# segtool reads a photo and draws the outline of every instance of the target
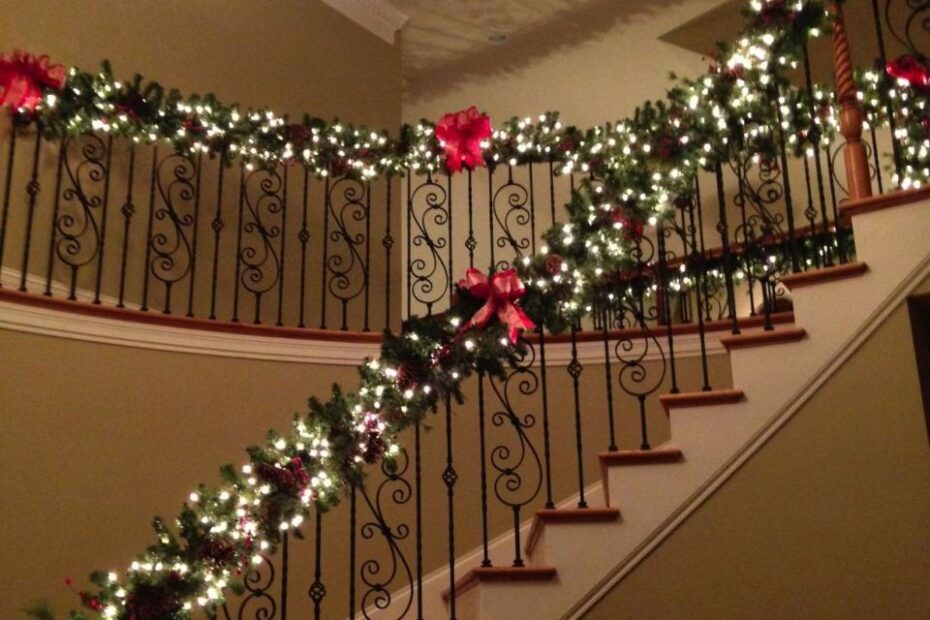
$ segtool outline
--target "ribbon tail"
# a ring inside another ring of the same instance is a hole
[[[502,323],[508,327],[508,337],[512,343],[516,343],[519,335],[519,331],[535,329],[536,325],[523,310],[513,303],[508,303],[507,305],[500,308],[498,312],[498,316]]]

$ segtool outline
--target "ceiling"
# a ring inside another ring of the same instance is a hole
[[[391,4],[410,18],[403,29],[402,44],[402,63],[407,76],[430,70],[506,43],[513,37],[559,19],[572,20],[572,14],[596,0],[390,0]]]

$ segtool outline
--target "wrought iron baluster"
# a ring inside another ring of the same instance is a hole
[[[456,618],[456,602],[455,563],[456,559],[455,548],[455,517],[454,488],[458,478],[458,474],[455,469],[453,461],[453,424],[451,398],[447,395],[445,405],[446,414],[445,418],[446,424],[446,466],[442,474],[442,479],[447,489],[448,525],[448,557],[450,592],[449,603],[451,620]]]
[[[554,508],[551,468],[551,444],[549,418],[548,383],[547,378],[547,368],[545,348],[546,337],[544,324],[542,320],[538,326],[540,361],[540,373],[541,387],[544,449],[544,458],[546,494],[546,508]]]
[[[62,182],[64,163],[67,152],[68,139],[62,139],[59,145],[59,153],[56,173],[55,190],[55,196],[53,204],[53,209],[50,228],[45,290],[43,295],[48,296],[52,296],[52,279],[55,260],[55,255],[57,224],[60,210]]]
[[[286,251],[287,227],[286,223],[288,191],[288,174],[289,166],[286,164],[282,166],[283,170],[283,175],[281,187],[281,223],[280,246],[280,268],[278,282],[277,317],[276,326],[283,326],[284,292],[285,283]]]
[[[472,170],[468,168],[467,175],[468,180],[467,191],[468,227],[468,237],[466,238],[465,245],[469,255],[469,264],[470,268],[474,268],[474,256],[477,246],[477,242],[474,235],[473,218],[473,177]]]
[[[794,207],[790,181],[785,133],[782,126],[783,118],[780,101],[780,91],[776,91],[777,96],[773,104],[776,112],[779,159],[782,171],[784,188],[784,197],[788,231],[787,249],[791,262],[792,273],[797,273],[801,270],[799,262],[794,215]]]
[[[720,234],[722,247],[724,272],[726,283],[728,310],[728,315],[732,323],[732,334],[739,334],[740,330],[736,314],[734,285],[733,280],[733,264],[731,258],[728,227],[726,212],[726,206],[722,168],[719,161],[715,166],[719,215],[717,229]]]
[[[357,542],[357,489],[354,481],[350,483],[350,528],[349,551],[349,611],[348,618],[353,620],[356,616],[356,556],[357,552],[356,548]]]
[[[244,163],[240,162],[240,174],[238,208],[237,235],[235,259],[235,278],[233,284],[233,312],[231,322],[239,322],[239,285],[241,274],[242,239],[243,235],[244,215],[244,208],[246,188],[246,175]]]
[[[478,375],[479,438],[480,463],[481,479],[481,501],[482,523],[482,543],[483,557],[481,567],[490,567],[492,563],[489,556],[488,509],[486,443],[486,417],[484,387],[485,379],[484,372],[479,370]]]
[[[171,314],[172,291],[176,285],[192,274],[193,249],[186,230],[191,230],[195,225],[196,166],[191,158],[172,153],[158,164],[156,185],[162,205],[154,208],[154,217],[152,233],[147,241],[151,249],[151,261],[147,267],[153,277],[165,286],[164,314]],[[158,231],[158,222],[165,222],[165,230]]]
[[[821,226],[824,236],[829,236],[829,229],[824,182],[824,177],[822,168],[820,143],[821,137],[818,132],[811,141],[814,157],[815,171],[821,219]],[[816,117],[815,105],[813,95],[813,89],[808,47],[806,43],[802,47],[802,57],[805,83],[807,91],[807,101],[809,114],[812,125]],[[828,252],[824,258],[827,265],[832,265],[832,256]]]
[[[408,273],[410,278],[409,299],[425,306],[428,315],[433,313],[434,306],[450,295],[453,289],[449,260],[452,252],[452,239],[449,226],[452,219],[449,186],[445,187],[434,180],[432,173],[428,173],[425,181],[412,191],[408,212]],[[442,250],[448,250],[446,259],[442,255]],[[418,205],[422,200],[423,208]]]
[[[405,477],[410,463],[408,454],[402,450],[391,466],[387,461],[382,461],[381,471],[385,478],[370,495],[365,486],[357,487],[370,512],[372,518],[364,522],[359,529],[362,539],[370,541],[377,538],[386,545],[390,561],[387,565],[374,558],[363,561],[360,567],[361,582],[365,588],[361,597],[361,614],[367,619],[372,617],[373,611],[379,619],[386,617],[379,613],[390,609],[391,616],[398,619],[406,617],[416,602],[419,615],[423,615],[420,594],[421,587],[400,545],[410,536],[410,528],[404,521],[392,525],[387,500],[399,508],[412,500],[416,489]],[[405,599],[395,607],[394,592],[401,590],[407,585]],[[354,602],[354,582],[351,594]]]
[[[303,176],[302,209],[301,224],[301,228],[298,234],[298,239],[301,245],[301,261],[299,291],[298,327],[303,328],[306,326],[305,319],[306,277],[307,246],[310,239],[310,233],[307,226],[308,218],[309,169],[304,167]]]
[[[145,254],[143,266],[143,281],[141,311],[148,311],[148,303],[149,277],[150,271],[149,267],[152,247],[150,241],[154,223],[154,215],[156,208],[155,198],[158,179],[158,155],[159,149],[157,143],[153,147],[152,162],[150,176],[147,226],[146,230],[145,245]]]
[[[605,307],[601,312],[602,318],[601,325],[605,365],[606,388],[608,427],[608,451],[616,451],[618,448],[616,442],[616,434],[613,403],[613,392],[609,345],[610,338],[609,333],[610,322],[608,317],[609,309]]]
[[[513,567],[524,567],[521,542],[520,519],[523,508],[528,505],[538,496],[543,484],[542,464],[537,450],[528,433],[536,425],[536,414],[532,412],[517,413],[520,403],[514,399],[530,397],[535,394],[539,386],[539,378],[532,368],[536,357],[535,348],[531,343],[523,342],[524,352],[520,353],[514,363],[512,370],[502,379],[489,378],[489,386],[497,398],[491,418],[493,426],[499,428],[506,427],[513,431],[513,438],[509,443],[503,440],[490,451],[490,463],[497,473],[494,483],[495,496],[500,503],[510,508],[513,516],[514,553]]]
[[[665,323],[671,375],[671,384],[670,393],[674,394],[679,393],[674,348],[674,334],[669,292],[668,264],[665,243],[665,238],[675,230],[674,226],[667,226],[660,222],[657,232],[659,260],[657,279],[657,295],[662,297],[663,301],[662,306],[664,314],[660,321]],[[682,241],[683,245],[682,260],[688,256],[686,240],[683,236]],[[612,385],[612,376],[608,376],[608,385]],[[609,355],[605,349],[605,359],[609,361]],[[703,330],[699,330],[699,333],[703,339]],[[700,196],[698,190],[695,196]]]
[[[192,239],[190,262],[190,272],[188,292],[188,307],[186,317],[194,317],[194,306],[197,258],[198,254],[198,248],[200,213],[201,185],[202,177],[202,163],[203,165],[202,153],[198,153],[196,165],[196,171],[195,192],[193,210]]]
[[[322,579],[322,561],[323,539],[322,531],[323,513],[317,506],[316,512],[314,541],[315,539],[314,560],[314,580],[308,591],[308,595],[313,604],[313,610],[314,620],[320,620],[322,609],[322,602],[326,595],[327,591]]]
[[[280,600],[281,620],[287,620],[288,573],[289,575],[289,532],[284,532],[282,536],[281,553],[281,582],[279,600]]]
[[[391,328],[391,272],[392,268],[391,255],[394,242],[392,235],[392,187],[393,177],[388,176],[386,180],[386,225],[385,232],[382,242],[385,254],[385,315],[384,328]]]
[[[120,210],[123,217],[123,233],[119,283],[118,302],[117,307],[123,308],[125,297],[125,285],[131,221],[135,211],[135,206],[133,202],[133,194],[135,174],[136,150],[135,143],[131,142],[129,153],[129,165],[126,195]],[[48,264],[51,271],[51,251]],[[59,178],[60,176],[60,165],[59,167]]]
[[[282,178],[275,168],[254,170],[244,178],[242,190],[247,219],[240,221],[241,241],[237,255],[237,262],[241,268],[238,280],[237,290],[239,285],[252,294],[254,301],[254,324],[260,324],[262,301],[282,281],[281,258],[274,246],[274,240],[282,235],[284,207],[280,193],[283,187]],[[258,194],[252,192],[253,181],[257,181]]]
[[[94,134],[86,134],[68,141],[68,150],[64,161],[68,184],[62,195],[66,206],[72,205],[72,209],[61,212],[56,222],[57,234],[56,251],[60,260],[70,268],[70,281],[69,300],[76,300],[78,270],[93,261],[99,249],[100,228],[94,212],[102,205],[102,197],[95,189],[104,179],[105,169],[104,159],[106,151],[103,141]],[[71,156],[72,145],[80,152],[75,162]]]
[[[895,118],[894,107],[891,98],[885,98],[885,105],[889,126],[895,174],[900,175],[902,171],[900,145],[896,135],[897,127],[897,122]],[[887,67],[887,59],[884,35],[880,13],[878,0],[872,0],[872,5],[873,19],[876,35],[876,39],[878,47],[880,68]],[[890,14],[891,0],[886,0],[885,5],[885,14],[890,26]]]
[[[227,166],[221,157],[218,168],[217,195],[216,208],[211,224],[211,228],[214,234],[214,248],[212,262],[211,289],[210,311],[209,320],[216,320],[217,281],[218,277],[219,253],[221,238],[221,233],[225,225],[222,216],[222,206],[223,194],[224,174]]]
[[[513,166],[508,166],[506,181],[493,194],[491,215],[492,221],[497,223],[500,230],[500,236],[495,236],[495,229],[493,222],[490,227],[492,245],[503,250],[511,250],[515,259],[521,257],[531,246],[532,233],[520,230],[527,228],[532,231],[531,213],[529,199],[530,194],[525,186],[514,181]],[[492,264],[495,269],[505,269],[511,266],[507,258],[496,262],[492,256]],[[501,197],[505,197],[506,209],[502,214],[500,202]]]
[[[23,254],[19,290],[23,292],[27,291],[27,278],[34,217],[38,194],[41,188],[38,177],[42,138],[42,124],[36,123],[36,137],[33,156],[31,177],[26,188],[28,196],[27,219],[25,233]]]
[[[341,330],[348,330],[348,308],[349,302],[359,297],[366,288],[369,266],[358,248],[367,242],[367,232],[356,232],[351,224],[367,221],[369,217],[369,208],[365,205],[370,188],[363,182],[347,177],[343,177],[328,184],[326,221],[332,220],[333,229],[325,231],[334,250],[329,254],[328,247],[324,255],[324,283],[330,294],[341,302],[342,310]],[[337,208],[334,197],[340,191],[343,201]]]
[[[574,412],[578,488],[579,492],[578,508],[587,508],[584,492],[585,487],[584,480],[582,431],[580,393],[580,377],[583,371],[583,367],[578,358],[577,343],[577,322],[572,318],[571,331],[571,360],[567,368],[568,373],[572,379]]]
[[[113,135],[109,134],[107,139],[106,152],[106,159],[104,175],[104,179],[103,198],[101,207],[100,230],[98,241],[96,276],[93,304],[101,304],[100,293],[102,283],[105,249],[105,239],[107,229],[110,179],[112,156]]]
[[[10,136],[8,150],[8,157],[5,178],[4,194],[2,214],[0,217],[0,268],[2,268],[6,237],[8,228],[8,219],[12,186],[12,178],[16,149],[16,135],[15,126],[11,125],[10,130]],[[2,287],[2,281],[0,281],[0,287]]]
[[[416,580],[415,584],[417,615],[417,620],[423,620],[423,594],[422,590],[423,576],[423,542],[422,495],[422,461],[421,424],[414,424],[415,436],[414,444],[415,458],[415,483],[416,495],[415,508],[416,530],[415,546],[416,550]]]

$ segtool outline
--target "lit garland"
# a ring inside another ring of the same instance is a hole
[[[551,161],[563,173],[581,172],[586,177],[568,205],[568,221],[545,233],[546,247],[516,265],[526,288],[519,303],[532,322],[556,332],[601,301],[613,298],[618,275],[631,265],[630,243],[666,216],[672,200],[692,195],[696,173],[725,161],[770,158],[777,152],[779,129],[792,150],[802,153],[836,127],[831,97],[818,93],[813,111],[805,94],[791,87],[780,71],[796,66],[804,41],[828,29],[829,17],[821,0],[752,0],[750,27],[732,49],[723,49],[711,71],[701,79],[680,82],[664,101],[643,105],[631,119],[585,131],[563,126],[556,113],[504,122],[482,146],[487,167]],[[194,491],[173,525],[155,520],[157,539],[124,573],[92,574],[95,592],[79,592],[85,610],[71,612],[72,620],[85,620],[88,611],[119,620],[187,620],[197,607],[214,611],[229,591],[241,591],[240,574],[274,550],[283,533],[301,526],[316,510],[334,506],[349,483],[361,483],[363,465],[383,459],[389,468],[400,450],[395,436],[447,400],[462,401],[461,382],[475,371],[500,377],[524,345],[512,342],[506,325],[493,320],[480,329],[465,328],[487,301],[462,283],[448,312],[405,321],[400,336],[386,332],[379,359],[367,359],[359,369],[361,384],[356,393],[344,392],[337,385],[327,402],[311,399],[309,413],[295,418],[289,435],[270,433],[262,445],[249,449],[249,463],[238,469],[226,466],[221,486]],[[45,88],[38,107],[16,114],[20,126],[35,122],[53,138],[101,130],[145,144],[167,139],[179,153],[240,157],[249,167],[299,162],[318,176],[353,174],[361,178],[445,170],[444,148],[430,122],[403,127],[398,140],[368,128],[307,118],[296,125],[268,110],[248,111],[218,103],[212,96],[187,98],[136,78],[128,83],[116,82],[107,64],[98,75],[72,69],[63,88]],[[904,147],[922,161],[926,160],[926,142]],[[881,94],[868,91],[863,98],[881,100]],[[873,119],[882,116],[876,104]]]

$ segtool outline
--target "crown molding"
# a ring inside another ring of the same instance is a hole
[[[396,32],[401,29],[410,18],[386,0],[321,0],[327,5],[389,44],[394,45]]]

